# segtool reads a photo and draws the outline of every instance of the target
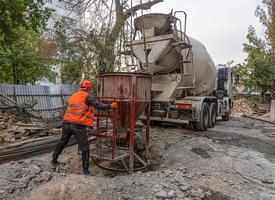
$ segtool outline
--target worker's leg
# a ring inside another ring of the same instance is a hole
[[[78,142],[80,149],[82,153],[82,161],[83,171],[85,175],[89,175],[90,174],[89,169],[89,162],[90,148],[88,139],[87,135],[87,131],[85,126],[74,125],[72,128],[73,132],[74,135]]]
[[[59,155],[61,154],[63,150],[67,145],[70,138],[72,134],[72,132],[71,128],[72,124],[64,124],[62,128],[62,135],[60,140],[55,148],[55,150],[52,156],[53,160],[52,158],[52,164],[58,164],[57,160]]]

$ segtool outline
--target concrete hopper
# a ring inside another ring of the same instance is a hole
[[[149,75],[138,73],[107,73],[99,76],[98,81],[98,99],[106,103],[117,102],[118,108],[111,111],[98,111],[96,118],[97,121],[96,126],[96,132],[92,134],[98,139],[102,138],[111,140],[111,145],[106,147],[105,143],[97,145],[97,150],[91,155],[101,160],[107,160],[112,162],[119,161],[123,163],[125,170],[112,168],[112,170],[133,171],[145,169],[149,164],[138,155],[137,156],[135,143],[141,135],[146,141],[142,140],[145,152],[145,158],[147,158],[149,146],[150,122],[151,83],[151,76]],[[146,116],[146,125],[145,136],[144,134],[143,127],[136,129],[136,121],[144,112]],[[106,169],[111,169],[110,166],[106,167],[101,166]]]
[[[171,29],[170,24],[171,24],[170,19],[170,15],[158,13],[144,15],[143,16],[136,18],[134,22],[135,28],[135,29],[140,31],[145,30],[150,30],[150,29],[154,31],[154,34],[151,36],[155,36],[167,34]]]
[[[149,75],[134,73],[110,73],[99,76],[98,85],[98,95],[105,101],[113,101],[113,100],[117,101],[118,105],[116,123],[117,128],[118,132],[122,132],[126,130],[130,125],[131,118],[135,117],[134,118],[135,121],[140,117],[150,102],[151,84],[151,78]],[[134,110],[134,116],[131,116],[131,109],[135,109]],[[135,107],[133,108],[133,102],[135,103]]]

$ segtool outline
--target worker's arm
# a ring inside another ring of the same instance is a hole
[[[99,101],[91,95],[88,95],[86,99],[86,102],[85,102],[87,106],[92,106],[100,110],[108,110],[112,108],[111,105],[112,104],[105,104]]]

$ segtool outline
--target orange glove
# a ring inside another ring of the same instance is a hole
[[[116,102],[112,102],[111,107],[113,109],[117,109],[117,107],[118,107]]]

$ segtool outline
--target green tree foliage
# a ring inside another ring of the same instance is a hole
[[[50,16],[51,12],[49,9],[43,7],[43,0],[14,0],[12,1],[0,0],[0,82],[5,83],[12,83],[19,84],[34,83],[42,78],[46,78],[53,81],[56,75],[51,69],[51,62],[48,62],[53,55],[55,44],[51,41],[47,41],[43,39],[42,34],[43,30],[45,30],[47,20]]]
[[[259,18],[260,22],[264,25],[266,29],[265,31],[266,37],[266,41],[270,46],[273,50],[273,54],[274,53],[275,45],[275,1],[273,0],[262,0],[262,2],[264,6],[264,8],[260,6],[258,6],[255,12],[256,16]]]
[[[258,6],[255,13],[258,18],[265,28],[265,38],[261,39],[256,35],[256,31],[254,27],[250,26],[248,30],[247,38],[248,42],[244,46],[244,50],[248,55],[244,65],[237,65],[234,70],[241,75],[246,78],[246,84],[249,86],[256,87],[260,89],[263,95],[265,92],[269,91],[274,94],[275,92],[275,53],[274,55],[275,49],[275,2],[272,0],[263,0],[262,2],[264,7]]]
[[[61,65],[61,82],[65,84],[72,84],[79,81],[82,77],[83,71],[84,73],[83,53],[79,47],[79,40],[73,39],[68,35],[65,33],[71,28],[70,24],[63,20],[56,25],[56,36],[59,50],[59,54],[58,57],[62,60]]]
[[[21,33],[20,38],[22,38],[15,43],[12,43],[9,47],[5,49],[4,54],[4,59],[2,63],[0,63],[0,79],[2,83],[26,84],[29,83],[33,84],[37,81],[45,78],[53,82],[55,81],[56,73],[51,70],[51,65],[54,62],[50,62],[46,59],[51,57],[55,45],[50,42],[43,39],[40,33],[37,33],[33,31],[26,32],[24,28],[22,31],[18,31],[17,34]]]
[[[0,0],[0,43],[2,47],[8,46],[13,43],[20,39],[21,36],[17,29],[24,28],[27,30],[33,30],[37,33],[46,27],[47,20],[48,20],[51,14],[51,10],[47,8],[43,8],[43,0],[14,0],[10,1],[6,0]]]

